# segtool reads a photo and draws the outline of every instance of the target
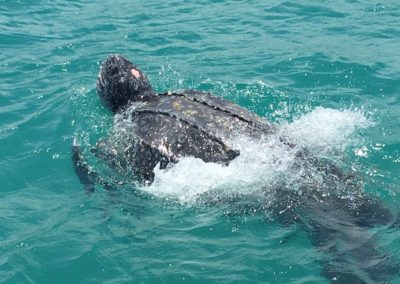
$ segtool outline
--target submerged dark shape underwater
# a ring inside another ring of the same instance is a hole
[[[273,152],[275,147],[290,153],[294,159],[284,166],[285,175],[291,177],[284,182],[278,178],[262,185],[258,196],[268,196],[267,201],[273,196],[273,202],[264,203],[262,198],[247,206],[256,211],[266,212],[274,219],[285,225],[297,224],[310,234],[312,243],[326,256],[322,261],[324,276],[335,283],[380,283],[388,281],[399,272],[398,263],[377,248],[368,229],[377,226],[391,225],[395,219],[391,212],[376,198],[368,196],[364,191],[356,175],[337,166],[330,161],[317,158],[308,152],[306,148],[298,146],[280,133],[276,126],[255,114],[231,102],[204,92],[189,90],[155,94],[148,79],[135,65],[120,55],[112,55],[107,58],[101,67],[97,83],[97,91],[103,105],[110,109],[115,115],[115,123],[114,130],[109,137],[101,139],[92,150],[95,155],[118,172],[134,177],[144,188],[151,186],[154,181],[156,170],[172,170],[175,164],[188,157],[196,158],[219,167],[228,167],[243,155],[243,147],[238,146],[237,141],[245,137],[245,141],[262,141],[268,146],[261,150]],[[107,189],[114,187],[88,165],[80,151],[78,143],[74,140],[72,154],[75,170],[80,180],[88,191],[93,191],[96,182]],[[225,200],[223,196],[211,196],[215,193],[212,191],[200,196],[199,200],[209,205],[235,201],[233,197]],[[277,155],[274,162],[278,165],[283,163]],[[241,192],[234,193],[240,199]],[[275,144],[269,144],[272,138]]]

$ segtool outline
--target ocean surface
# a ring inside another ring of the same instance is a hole
[[[263,204],[272,204],[278,201],[259,192],[261,188],[280,182],[291,183],[295,189],[300,181],[288,173],[286,165],[296,159],[288,149],[278,147],[275,141],[237,141],[242,155],[227,167],[187,157],[170,169],[156,171],[155,182],[150,186],[124,185],[111,192],[98,185],[94,194],[85,193],[74,172],[71,160],[71,146],[74,136],[78,138],[91,166],[98,171],[109,173],[90,153],[90,148],[112,129],[113,117],[100,103],[96,95],[95,84],[101,62],[111,53],[121,53],[140,66],[158,92],[180,89],[199,89],[229,99],[277,124],[279,131],[314,155],[332,161],[340,167],[354,172],[362,185],[362,190],[382,201],[395,215],[400,213],[400,5],[398,1],[287,1],[213,0],[191,1],[50,1],[0,0],[0,283],[330,283],[322,274],[325,253],[313,245],[310,234],[295,224],[283,224],[274,218]],[[363,231],[373,240],[375,247],[390,258],[400,259],[400,224],[392,227],[388,224]],[[398,270],[389,283],[400,283]]]

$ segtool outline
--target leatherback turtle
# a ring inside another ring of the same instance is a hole
[[[123,128],[128,136],[116,143],[116,136],[103,139],[98,143],[95,151],[97,155],[112,163],[124,161],[124,168],[129,167],[140,181],[150,183],[153,179],[153,170],[159,163],[161,168],[165,168],[168,164],[177,162],[180,158],[188,156],[199,158],[206,162],[215,162],[227,164],[241,153],[233,147],[229,140],[240,134],[252,137],[274,133],[277,129],[273,124],[253,113],[227,100],[213,96],[210,93],[192,90],[169,92],[161,94],[155,93],[145,75],[132,63],[120,55],[113,55],[108,57],[101,66],[97,82],[97,91],[102,104],[119,116],[123,122],[119,126],[119,135]]]
[[[116,115],[114,134],[99,141],[94,149],[96,155],[122,171],[131,171],[142,184],[150,184],[153,180],[155,167],[165,168],[188,156],[199,158],[206,162],[221,163],[227,165],[241,154],[230,141],[237,135],[243,135],[254,138],[278,133],[276,126],[255,114],[231,102],[205,92],[190,90],[171,92],[161,94],[155,93],[149,81],[139,68],[121,55],[111,55],[102,63],[97,81],[97,92],[102,103]],[[322,183],[304,182],[302,192],[285,188],[276,190],[277,198],[276,203],[271,207],[280,222],[284,224],[298,223],[310,233],[314,245],[329,256],[323,263],[323,274],[334,283],[369,283],[387,281],[394,274],[398,272],[398,266],[386,261],[387,256],[378,250],[366,230],[371,227],[390,223],[393,217],[390,211],[375,198],[369,197],[360,191],[350,199],[343,197],[338,188],[344,188],[347,193],[357,189],[353,182],[354,177],[331,163],[322,162],[305,151],[299,151],[297,155],[298,159],[313,165],[310,169],[327,173]],[[101,177],[85,163],[78,144],[74,142],[72,149],[72,154],[75,170],[81,182],[88,190],[92,190],[95,181],[101,181]],[[281,137],[281,142],[290,147],[296,147]],[[105,182],[100,182],[105,188],[110,186]],[[350,251],[343,250],[342,247],[349,247]]]

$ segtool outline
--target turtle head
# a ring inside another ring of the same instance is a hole
[[[148,100],[154,93],[149,81],[146,76],[142,73],[138,67],[121,55],[109,55],[101,65],[96,86],[97,92],[102,104],[114,113],[126,106],[129,102],[142,101]]]

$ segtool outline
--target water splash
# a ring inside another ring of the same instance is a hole
[[[312,111],[300,117],[291,123],[283,123],[281,126],[281,133],[286,136],[289,136],[296,144],[309,149],[315,153],[321,153],[325,154],[334,150],[343,150],[348,146],[356,142],[352,138],[352,136],[358,128],[359,129],[366,128],[373,125],[373,123],[365,117],[363,113],[359,111],[330,109],[321,107],[317,107]]]
[[[164,170],[155,169],[155,179],[152,185],[140,189],[158,197],[171,199],[183,204],[193,204],[206,194],[227,195],[265,195],[265,191],[272,190],[281,184],[289,184],[295,189],[298,184],[302,182],[306,165],[301,163],[298,155],[304,147],[314,152],[328,151],[330,149],[342,149],[350,145],[357,129],[367,127],[372,124],[361,112],[346,110],[341,111],[319,107],[313,111],[304,115],[293,122],[280,125],[280,131],[275,135],[263,138],[257,141],[242,137],[235,139],[232,143],[239,149],[241,154],[227,166],[213,163],[206,163],[199,159],[188,157],[182,159],[176,164]],[[282,135],[295,142],[295,147],[283,143],[280,138]],[[321,181],[320,173],[308,170],[314,174],[313,179]]]

